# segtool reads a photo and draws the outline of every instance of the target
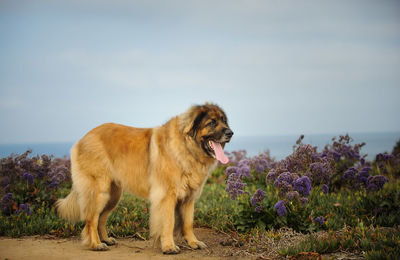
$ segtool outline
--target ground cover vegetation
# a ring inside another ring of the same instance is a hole
[[[195,225],[211,228],[231,236],[232,242],[221,241],[232,246],[239,247],[250,254],[264,254],[268,244],[278,242],[284,235],[285,230],[301,235],[301,239],[289,245],[281,245],[275,249],[277,255],[301,258],[317,258],[321,255],[343,251],[352,252],[369,259],[400,259],[400,253],[400,140],[395,146],[392,152],[378,154],[373,161],[369,161],[361,151],[365,143],[355,144],[349,135],[337,137],[321,151],[311,145],[303,143],[302,135],[293,147],[293,152],[284,159],[275,161],[268,152],[249,158],[244,150],[229,153],[230,163],[226,166],[220,165],[211,175],[195,208]],[[83,222],[72,224],[61,219],[54,213],[54,202],[68,193],[71,187],[69,158],[56,158],[46,155],[32,155],[31,150],[19,155],[11,155],[0,160],[0,236],[20,237],[26,235],[41,235],[48,234],[60,237],[78,236],[83,227]],[[108,227],[112,236],[121,237],[128,236],[149,239],[148,219],[149,215],[149,206],[147,202],[128,194],[124,194],[118,207],[108,220]]]

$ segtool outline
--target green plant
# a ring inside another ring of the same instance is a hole
[[[195,204],[195,225],[202,226],[212,228],[216,228],[220,230],[229,230],[234,229],[233,220],[233,216],[237,215],[237,207],[238,203],[229,199],[228,195],[225,191],[224,185],[213,183],[204,186],[204,189],[202,194],[198,201]]]
[[[359,252],[364,251],[366,252],[365,257],[368,259],[399,259],[400,255],[400,233],[398,228],[382,229],[371,227],[365,227],[363,222],[358,222],[357,226],[353,228],[346,228],[340,231],[336,232],[331,231],[327,233],[318,234],[311,234],[304,240],[294,246],[279,249],[278,251],[281,255],[288,256],[299,256],[305,252],[315,252],[319,254],[324,254],[336,252],[340,250],[352,251]]]

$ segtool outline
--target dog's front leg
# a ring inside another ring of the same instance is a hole
[[[165,196],[158,201],[151,201],[150,223],[151,235],[156,240],[160,240],[161,244],[161,248],[164,254],[176,254],[180,252],[179,246],[176,246],[174,241],[173,236],[175,220],[175,214],[176,198],[167,193]]]
[[[185,239],[191,248],[196,249],[202,249],[207,247],[206,244],[198,240],[194,234],[193,229],[194,207],[194,201],[192,198],[191,200],[184,202],[180,208],[180,212],[182,217],[183,223],[183,234]]]

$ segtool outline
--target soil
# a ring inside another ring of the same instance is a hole
[[[194,250],[188,247],[182,238],[176,238],[175,242],[181,249],[181,253],[176,255],[163,255],[159,247],[153,247],[153,241],[135,238],[118,238],[116,246],[111,246],[109,251],[98,252],[89,250],[82,245],[81,241],[78,237],[66,238],[59,238],[51,235],[16,238],[0,237],[0,260],[22,260],[26,259],[33,260],[37,259],[42,260],[52,259],[57,260],[90,260],[149,259],[159,259],[163,260],[178,259],[205,260],[227,259],[231,260],[240,259],[283,259],[283,257],[276,252],[279,248],[297,244],[307,236],[303,234],[297,233],[290,229],[284,228],[273,232],[268,235],[262,234],[253,237],[253,239],[244,239],[243,236],[236,234],[229,234],[219,231],[203,228],[196,228],[195,232],[198,239],[206,243],[208,248],[201,250]],[[306,253],[301,253],[304,259],[349,259],[353,260],[364,259],[362,252],[354,253],[343,251],[325,255],[321,255],[312,252]],[[325,235],[321,231],[319,235]]]
[[[254,257],[248,256],[235,256],[235,250],[234,246],[223,246],[224,241],[229,240],[229,235],[218,233],[210,229],[198,228],[195,231],[197,237],[208,245],[208,249],[198,250],[193,250],[188,247],[181,238],[176,240],[177,244],[182,250],[180,254],[174,255],[163,255],[161,251],[158,247],[153,247],[153,242],[148,240],[140,240],[136,238],[121,238],[117,239],[118,244],[111,247],[109,251],[96,252],[86,249],[81,243],[80,239],[76,237],[64,239],[50,236],[37,236],[18,238],[14,238],[0,237],[0,260],[6,259],[10,260],[23,259],[35,260],[34,259],[44,260],[49,259],[59,260],[74,259],[84,260],[123,259],[160,259],[164,260],[173,259],[221,259],[225,258],[234,259],[255,259]]]

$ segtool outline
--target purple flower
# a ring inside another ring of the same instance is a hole
[[[275,169],[271,169],[268,173],[267,177],[266,178],[267,182],[272,183],[274,183],[276,179],[279,175],[279,171],[278,173]]]
[[[287,214],[287,210],[286,208],[283,200],[281,200],[276,203],[274,207],[277,211],[277,213],[279,216],[283,216]]]
[[[69,172],[68,168],[64,165],[60,165],[54,168],[54,169],[50,171],[49,176],[52,177],[52,180],[62,181],[66,180]]]
[[[250,167],[247,165],[241,165],[238,170],[237,173],[248,178],[252,178],[252,175],[250,173]]]
[[[245,187],[247,184],[242,182],[242,176],[236,173],[231,173],[233,174],[230,174],[227,180],[227,183],[226,190],[230,195],[232,199],[236,199],[237,196],[241,194],[248,193],[244,191]]]
[[[248,159],[243,159],[239,161],[237,165],[239,167],[245,166],[249,166],[250,162]]]
[[[380,153],[376,155],[376,161],[381,161],[385,162],[390,160],[390,159],[394,158],[394,156],[390,154]]]
[[[259,213],[262,212],[263,208],[263,206],[258,206],[255,208],[255,212]]]
[[[238,171],[238,167],[234,166],[230,166],[226,168],[225,171],[225,175],[228,176],[233,173],[236,173]]]
[[[246,157],[247,152],[244,150],[237,150],[239,151],[226,152],[227,156],[228,154],[229,161],[233,163],[233,164],[237,164],[238,162]]]
[[[251,163],[253,167],[254,167],[256,172],[260,174],[261,173],[263,173],[268,167],[268,161],[260,155],[252,159],[252,163]]]
[[[308,198],[304,197],[303,197],[299,199],[301,200],[299,201],[303,204],[301,205],[304,205],[308,203]]]
[[[308,196],[310,195],[310,191],[312,187],[311,186],[311,182],[308,176],[303,176],[297,179],[293,182],[293,188],[303,195],[304,196]]]
[[[314,222],[321,224],[319,225],[324,225],[324,217],[322,216],[316,218],[315,217]]]
[[[366,162],[364,158],[362,158],[360,159],[361,165],[365,165]]]
[[[307,144],[300,144],[291,155],[287,156],[284,160],[281,161],[282,166],[288,171],[293,172],[302,172],[306,170],[311,162],[312,158],[312,155],[316,153],[316,147],[312,147],[311,145]]]
[[[383,158],[384,154],[382,153],[378,153],[375,158],[375,159],[378,163],[378,161],[383,161]]]
[[[22,174],[22,180],[28,182],[29,184],[33,184],[34,180],[34,178],[32,174],[25,172]]]
[[[354,151],[350,151],[348,154],[348,157],[354,159],[358,160],[359,159],[361,158],[360,154],[358,152]]]
[[[2,213],[6,215],[8,215],[12,213],[13,211],[12,207],[14,202],[13,201],[14,197],[12,193],[7,193],[4,195],[3,196],[0,204]]]
[[[381,190],[386,182],[389,182],[389,179],[382,175],[377,175],[375,176],[371,176],[368,178],[366,187],[367,191],[377,191]]]
[[[281,186],[281,182],[282,183],[292,184],[293,180],[293,179],[290,172],[284,172],[283,174],[282,172],[274,182],[274,185],[277,186]]]
[[[290,201],[291,201],[299,199],[300,196],[298,191],[290,191],[286,193],[286,198]]]
[[[354,176],[357,183],[366,184],[369,176],[370,176],[369,171],[370,173],[371,168],[367,166],[361,169],[360,172],[356,173],[355,176]]]
[[[350,168],[346,170],[342,176],[342,179],[347,180],[352,180],[356,177],[355,176],[358,172],[358,170],[354,167],[350,167]]]
[[[296,180],[296,179],[300,178],[299,174],[295,173],[290,173],[290,175],[292,178],[292,180]]]
[[[279,188],[279,196],[284,196],[285,193],[293,189],[291,184],[293,181],[293,177],[292,179],[291,173],[287,172],[283,172],[285,173],[280,174],[276,180],[274,181],[274,185]]]
[[[329,188],[328,185],[324,184],[321,186],[321,188],[324,194],[327,194],[329,192]]]
[[[326,154],[322,153],[314,153],[311,155],[311,159],[314,161],[317,161],[321,159],[322,158],[326,157]]]
[[[366,144],[364,143],[352,145],[350,143],[354,140],[347,134],[344,136],[340,136],[338,141],[336,141],[336,137],[332,139],[333,143],[329,145],[325,146],[325,148],[323,152],[325,153],[331,158],[338,162],[338,161],[342,160],[342,158],[349,161],[353,164],[359,160],[361,159],[360,153],[359,153],[361,148]]]
[[[338,152],[334,151],[331,153],[331,154],[334,160],[336,161],[340,161],[342,155]]]
[[[360,172],[364,172],[368,174],[369,175],[370,170],[371,172],[371,167],[367,166],[366,166],[362,168]]]
[[[263,173],[265,169],[265,167],[264,166],[260,164],[256,164],[256,165],[255,169],[257,173]]]
[[[49,188],[54,189],[58,187],[59,186],[59,182],[58,181],[55,181],[51,182],[48,186]]]
[[[2,198],[2,203],[7,203],[12,202],[13,198],[13,194],[11,193],[6,193]]]
[[[37,173],[37,177],[40,179],[44,177],[45,175],[46,174],[42,171],[40,171]]]
[[[257,190],[253,195],[251,199],[251,204],[253,207],[257,205],[259,203],[263,201],[266,196],[266,192],[262,191],[264,190],[258,189]]]
[[[311,177],[314,185],[316,185],[324,183],[328,183],[330,179],[330,177],[332,170],[328,163],[326,162],[313,162],[315,163],[311,163],[310,166]]]
[[[26,213],[27,215],[31,215],[31,209],[29,205],[30,204],[21,204],[20,203],[19,208],[16,212],[16,214]]]
[[[249,178],[253,177],[252,176],[250,173],[250,169],[249,162],[247,159],[244,159],[240,161],[237,166],[231,166],[226,168],[225,173],[228,176],[232,175],[230,174],[235,174],[241,176],[245,176]]]

